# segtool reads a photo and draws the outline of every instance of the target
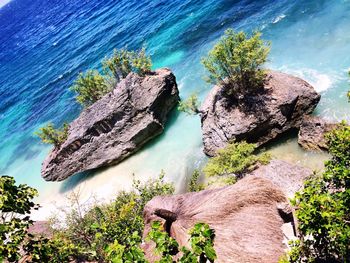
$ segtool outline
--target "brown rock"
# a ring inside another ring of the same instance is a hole
[[[283,232],[281,228],[285,222],[292,220],[291,211],[288,207],[287,200],[284,193],[270,181],[261,177],[249,175],[231,186],[203,191],[172,196],[161,196],[153,198],[146,206],[144,212],[145,224],[144,237],[149,232],[152,221],[157,220],[163,222],[170,235],[178,241],[180,246],[188,246],[188,231],[198,222],[205,222],[215,231],[216,235],[214,242],[214,247],[218,257],[216,262],[255,263],[276,263],[284,253],[286,246],[283,242]],[[153,252],[154,243],[145,243],[144,249],[149,260],[153,262],[158,258]]]
[[[243,140],[261,145],[275,138],[279,135],[288,130],[294,128],[299,128],[303,117],[308,114],[311,114],[320,100],[320,96],[310,84],[299,78],[287,74],[269,70],[266,80],[264,91],[259,94],[244,97],[244,104],[231,102],[224,94],[223,88],[219,86],[215,86],[211,91],[204,102],[201,109],[202,115],[202,131],[203,135],[204,151],[207,155],[214,156],[217,150],[226,146],[229,141],[235,139],[238,141]]]
[[[143,77],[131,72],[125,79],[120,82],[114,90],[89,107],[83,110],[79,117],[70,124],[68,137],[61,147],[52,151],[43,163],[41,173],[43,178],[48,181],[61,181],[76,173],[100,167],[118,163],[139,149],[148,141],[163,132],[167,116],[178,102],[179,96],[175,77],[169,69],[162,69]]]
[[[279,160],[271,160],[269,164],[261,166],[252,172],[251,171],[251,175],[258,176],[270,180],[274,185],[282,190],[288,198],[292,198],[296,192],[300,190],[303,185],[304,181],[313,174],[312,170],[304,167],[289,163],[285,161]]]
[[[327,146],[325,136],[325,134],[337,127],[338,123],[332,123],[328,122],[321,118],[313,116],[305,116],[301,124],[298,136],[298,143],[304,148],[308,150],[318,151],[327,150]]]

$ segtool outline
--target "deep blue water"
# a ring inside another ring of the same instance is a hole
[[[81,109],[74,101],[74,94],[68,90],[78,73],[89,68],[100,68],[99,62],[114,49],[126,46],[130,49],[136,49],[145,45],[152,56],[154,68],[168,66],[175,72],[182,98],[197,90],[202,99],[210,88],[202,79],[205,72],[200,63],[200,58],[205,55],[225,29],[229,27],[250,32],[257,29],[263,31],[263,37],[273,43],[268,67],[296,74],[311,82],[323,96],[316,113],[330,119],[346,119],[350,112],[345,95],[348,88],[347,70],[350,66],[350,1],[341,0],[312,0],[308,1],[268,0],[245,1],[223,0],[175,0],[171,1],[159,0],[78,1],[74,0],[47,1],[39,0],[14,0],[0,9],[0,173],[14,176],[20,182],[30,184],[40,189],[42,199],[48,199],[74,189],[84,181],[82,176],[73,178],[64,183],[47,183],[40,178],[40,165],[51,147],[43,144],[32,134],[41,126],[50,120],[58,125],[76,118]],[[180,185],[191,170],[205,160],[202,150],[199,118],[173,113],[165,134],[147,146],[143,150],[120,165],[87,178],[86,191],[115,191],[131,180],[132,173],[143,178],[155,176],[163,168],[170,179]],[[318,158],[300,150],[293,141],[276,146],[276,153],[282,158],[288,151],[289,158],[294,160]]]

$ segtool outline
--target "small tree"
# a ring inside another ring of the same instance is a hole
[[[191,250],[185,247],[179,248],[179,245],[177,241],[168,235],[164,230],[160,222],[158,221],[154,221],[151,226],[152,228],[148,235],[149,239],[155,242],[156,246],[155,251],[159,253],[161,256],[159,263],[166,262],[180,262],[184,263],[195,262],[203,263],[208,262],[213,262],[217,257],[216,253],[214,249],[214,242],[215,234],[214,230],[210,228],[208,224],[202,223],[196,223],[194,227],[189,231],[190,237],[189,242],[191,246]],[[176,261],[173,260],[173,257],[178,255],[179,251],[183,253],[181,257]]]
[[[60,129],[55,129],[53,123],[49,123],[44,127],[40,128],[38,132],[34,133],[39,137],[40,137],[43,143],[51,144],[55,146],[56,147],[60,147],[62,143],[64,143],[66,140],[68,136],[69,125],[66,123],[64,123],[62,128]]]
[[[262,66],[267,60],[270,49],[269,44],[261,39],[261,33],[255,32],[250,38],[243,32],[236,33],[231,29],[227,29],[224,35],[209,53],[207,57],[202,59],[203,64],[209,73],[207,81],[213,84],[218,84],[227,87],[227,92],[230,94],[238,97],[247,93],[252,92],[262,87],[264,79],[266,74],[262,67]]]
[[[103,71],[108,78],[109,80],[113,80],[110,85],[114,85],[127,76],[132,70],[132,62],[130,56],[130,52],[125,49],[121,49],[119,50],[115,49],[113,54],[110,58],[106,58],[102,61]]]
[[[77,79],[74,84],[71,88],[71,90],[77,93],[76,101],[84,107],[89,106],[101,98],[112,89],[107,84],[106,80],[98,71],[94,70],[89,70],[85,73],[80,73]]]
[[[0,253],[0,261],[7,259],[9,262],[17,262],[21,256],[20,252],[22,244],[27,236],[29,226],[34,222],[30,219],[29,215],[32,209],[37,209],[38,205],[31,200],[38,194],[36,190],[24,184],[16,185],[14,178],[7,176],[1,176],[0,179]]]
[[[200,177],[200,173],[197,169],[193,171],[192,175],[188,184],[188,188],[189,192],[197,192],[205,189],[205,186],[199,182]]]
[[[300,192],[296,193],[293,203],[296,207],[296,214],[299,225],[300,240],[293,243],[293,248],[289,256],[289,262],[316,262],[320,261],[329,262],[349,262],[350,258],[350,154],[350,127],[343,123],[340,127],[327,135],[329,153],[333,157],[325,163],[325,172],[321,175],[315,176],[306,182],[304,188]]]
[[[142,76],[143,76],[151,72],[152,63],[151,58],[151,57],[146,55],[146,51],[144,47],[140,50],[135,52],[135,51],[131,53],[132,62],[133,70],[136,73]]]
[[[266,153],[259,155],[254,154],[255,150],[256,152],[257,145],[244,142],[233,142],[229,143],[226,147],[217,151],[217,155],[209,160],[207,164],[203,169],[204,173],[208,176],[217,176],[223,175],[234,174],[239,177],[244,173],[249,171],[253,169],[258,163],[267,164],[270,159],[270,155]]]
[[[196,93],[193,93],[185,100],[179,102],[178,110],[184,112],[189,115],[194,115],[202,113],[202,111],[198,108],[200,107],[200,103],[199,101]]]

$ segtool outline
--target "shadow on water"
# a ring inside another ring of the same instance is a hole
[[[111,167],[102,167],[100,168],[95,169],[88,171],[78,173],[66,179],[62,184],[59,190],[59,194],[63,194],[73,190],[75,188],[80,184],[96,176],[101,172]],[[166,134],[169,129],[174,125],[180,114],[180,113],[177,109],[173,109],[169,114],[167,122],[166,121],[164,132],[155,138],[146,143],[141,149],[136,152],[137,153],[147,150],[151,148],[160,141],[161,141]],[[130,157],[134,155],[133,154],[128,157],[125,160]]]
[[[289,141],[294,140],[298,138],[298,129],[290,129],[290,130],[283,133],[278,136],[269,142],[263,145],[262,148],[262,149],[267,150],[267,151],[279,146],[285,144]]]
[[[76,174],[68,178],[64,181],[60,187],[59,192],[61,194],[67,193],[68,192],[74,190],[74,188],[83,182],[93,177],[97,172],[97,168],[96,170],[92,170],[79,173]]]

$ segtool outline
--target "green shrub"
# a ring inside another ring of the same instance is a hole
[[[209,73],[207,81],[213,84],[218,84],[227,87],[227,92],[237,97],[256,90],[262,86],[266,74],[262,67],[262,66],[266,61],[270,50],[269,43],[264,42],[261,38],[261,33],[257,32],[250,37],[249,37],[243,32],[236,33],[231,29],[226,30],[224,35],[209,53],[207,57],[202,59],[203,64]]]
[[[131,72],[134,72],[142,76],[151,72],[151,67],[152,65],[150,56],[146,55],[145,47],[138,51],[129,51],[125,49],[115,50],[112,56],[105,58],[102,62],[103,73],[102,75],[96,70],[89,70],[85,73],[80,73],[71,90],[77,93],[76,101],[84,107],[89,106],[101,98],[106,94],[114,89],[117,84]]]
[[[189,231],[190,237],[189,242],[191,246],[190,250],[185,247],[179,248],[179,245],[176,240],[172,238],[164,231],[162,226],[160,222],[154,221],[152,224],[152,230],[148,233],[148,238],[156,243],[156,251],[161,257],[160,263],[165,262],[174,262],[173,257],[177,255],[180,251],[184,254],[175,262],[197,262],[204,263],[208,261],[213,263],[217,256],[213,246],[214,246],[214,242],[215,234],[213,229],[210,229],[209,225],[202,223],[196,223],[194,227]]]
[[[191,115],[200,114],[201,112],[199,108],[200,107],[197,95],[196,93],[192,94],[185,100],[179,102],[178,110],[186,113],[189,115]]]
[[[24,184],[16,185],[14,178],[7,176],[0,176],[0,240],[1,238],[0,247],[0,262],[4,261],[6,259],[10,262],[17,262],[21,257],[20,253],[22,244],[28,235],[28,228],[33,222],[28,215],[29,215],[32,209],[37,209],[38,205],[31,200],[39,194],[36,190]]]
[[[56,147],[60,147],[66,140],[68,136],[69,125],[66,123],[64,123],[62,128],[56,130],[53,124],[54,123],[49,123],[44,127],[40,128],[38,132],[34,133],[42,140],[43,143],[51,144],[55,146]]]
[[[188,187],[189,192],[197,192],[205,189],[204,185],[200,183],[199,182],[200,173],[199,170],[196,169],[192,174],[189,182]]]
[[[132,63],[130,55],[130,52],[125,49],[121,49],[119,50],[115,49],[113,54],[110,58],[106,58],[102,61],[103,71],[105,75],[109,77],[112,87],[116,85],[119,81],[126,77],[131,71],[132,73]]]
[[[315,176],[306,182],[304,188],[300,192],[296,193],[293,203],[296,207],[296,216],[299,222],[298,226],[301,239],[293,244],[293,248],[290,254],[290,262],[315,262],[321,260],[328,262],[334,261],[339,262],[350,262],[350,154],[350,127],[343,123],[339,128],[331,132],[326,136],[328,141],[329,152],[332,158],[325,163],[325,172],[321,175]]]
[[[121,192],[112,203],[103,205],[97,205],[85,207],[79,202],[79,197],[75,195],[71,196],[72,205],[70,206],[71,210],[67,213],[65,218],[60,219],[55,217],[52,221],[54,225],[63,225],[63,227],[56,229],[56,233],[69,240],[85,254],[89,260],[96,260],[103,261],[111,257],[116,253],[115,249],[124,253],[140,254],[133,247],[137,240],[141,241],[144,226],[143,217],[143,211],[145,204],[154,197],[159,195],[172,194],[174,190],[173,184],[165,183],[163,172],[157,180],[150,180],[145,183],[138,181],[134,181],[134,190],[129,192]]]
[[[232,142],[228,144],[225,148],[218,150],[217,155],[209,160],[207,164],[203,170],[206,176],[218,176],[222,175],[235,174],[239,178],[243,173],[251,171],[258,163],[267,164],[270,159],[270,155],[266,153],[259,155],[254,154],[255,150],[256,152],[257,145],[248,143],[244,142]]]
[[[71,88],[71,90],[77,93],[76,101],[85,107],[89,106],[101,98],[111,90],[111,89],[107,84],[105,77],[100,74],[97,70],[89,70],[85,73],[80,73],[74,84]]]
[[[147,57],[145,48],[142,48],[141,50],[134,52],[136,51],[131,52],[131,58],[133,68],[133,72],[134,72],[142,76],[143,76],[151,72],[152,62],[150,56],[148,56]]]

